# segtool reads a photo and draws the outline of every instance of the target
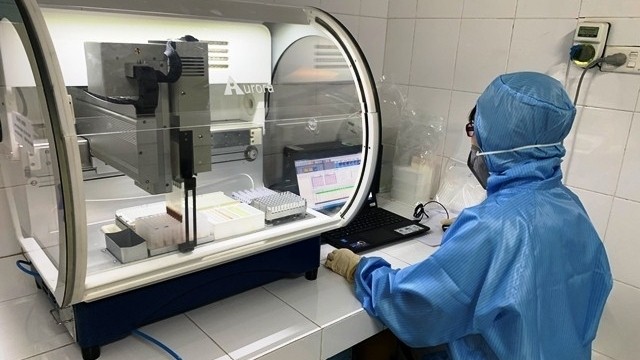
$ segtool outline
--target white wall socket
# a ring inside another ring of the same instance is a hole
[[[618,67],[602,63],[601,67],[601,71],[640,74],[640,46],[607,46],[604,53],[604,57],[618,53],[626,54],[627,58],[626,63]]]

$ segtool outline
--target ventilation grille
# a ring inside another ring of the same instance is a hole
[[[349,68],[343,57],[341,53],[335,45],[327,45],[319,44],[314,46],[314,68],[319,69],[342,69]]]
[[[229,68],[229,41],[208,41],[208,67],[211,69],[225,69]]]
[[[205,75],[206,68],[205,65],[205,59],[201,57],[188,57],[184,56],[181,57],[182,65],[182,76],[196,76],[200,77]]]

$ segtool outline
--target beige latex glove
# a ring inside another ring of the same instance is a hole
[[[354,254],[351,250],[345,249],[337,249],[328,254],[326,259],[325,266],[340,275],[344,277],[350,283],[354,283],[354,273],[357,266],[360,260],[360,256]]]

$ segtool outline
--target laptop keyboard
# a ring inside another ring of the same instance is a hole
[[[381,208],[371,208],[366,211],[359,213],[354,220],[350,222],[347,226],[324,233],[327,237],[340,238],[354,234],[383,227],[387,225],[406,221],[406,219],[396,214]]]

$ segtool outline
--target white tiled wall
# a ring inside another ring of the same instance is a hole
[[[376,79],[380,77],[382,73],[385,48],[385,39],[386,35],[387,19],[383,18],[369,17],[359,17],[359,34],[367,34],[367,36],[359,36],[359,43],[366,56],[371,69]]]
[[[449,106],[451,99],[451,90],[438,89],[434,88],[414,86],[410,86],[407,100],[410,103],[415,104],[412,110],[420,114],[428,114],[446,118],[449,110]]]
[[[565,0],[561,1],[553,0],[518,0],[516,16],[518,18],[540,18],[544,19],[555,18],[575,18],[578,13],[578,10],[580,6],[581,0]]]
[[[271,1],[261,1],[265,3],[270,3],[272,2],[276,4],[285,5],[291,5],[296,6],[294,5],[303,6],[309,6],[320,7],[320,0],[275,0]],[[255,2],[261,2],[259,1],[252,1]]]
[[[617,184],[625,148],[625,144],[628,136],[632,117],[632,113],[623,111],[588,107],[583,109],[578,120],[576,131],[577,136],[575,142],[569,171],[566,175],[566,181],[568,185],[591,190],[606,194],[613,195]],[[597,168],[593,166],[597,164]]]
[[[546,73],[564,83],[568,66],[566,49],[571,46],[576,23],[575,19],[529,19],[517,18],[515,22],[508,59],[507,72],[524,71],[537,71]]]
[[[388,0],[371,0],[367,1],[362,1],[360,5],[360,16],[367,16],[385,18],[386,20],[388,13]]]
[[[388,13],[389,18],[415,18],[416,14],[416,10],[419,2],[436,2],[443,5],[448,2],[445,0],[437,1],[399,0],[389,0],[389,4]]]
[[[609,222],[610,213],[612,208],[613,197],[612,195],[608,195],[569,186],[571,190],[578,195],[587,211],[601,239],[604,239],[606,230]]]
[[[462,130],[467,122],[469,113],[477,100],[479,95],[478,93],[453,91],[447,124],[444,155],[462,161],[466,161],[469,151],[468,139],[466,135]]]
[[[616,281],[604,311],[598,331],[598,335],[594,344],[594,349],[601,354],[605,355],[612,359],[619,360],[637,360],[640,353],[640,343],[638,340],[638,327],[640,323],[640,314],[637,310],[640,299],[640,290],[636,287],[631,286],[622,282]]]
[[[417,18],[460,18],[462,13],[464,0],[419,0],[417,4]],[[392,6],[396,6],[397,1],[393,2]]]
[[[360,9],[360,0],[320,0],[320,8],[331,13],[347,14],[354,15],[359,15]]]
[[[595,17],[599,16],[616,17],[640,17],[640,6],[636,0],[611,0],[607,1],[597,0],[582,0],[580,15],[582,17]]]
[[[640,289],[640,271],[638,271],[638,265],[637,258],[639,251],[637,236],[630,236],[637,233],[637,225],[640,221],[640,203],[634,201],[615,198],[613,202],[613,206],[610,215],[609,226],[606,233],[605,240],[605,245],[610,258],[611,267],[616,279],[629,285]]]
[[[500,73],[518,71],[536,71],[546,73],[564,83],[572,99],[581,70],[569,64],[568,54],[578,19],[611,22],[608,45],[640,45],[640,0],[454,0],[389,0],[387,40],[384,62],[384,75],[402,85],[408,86],[407,106],[425,115],[439,115],[446,112],[446,137],[443,151],[445,156],[465,161],[469,150],[468,140],[462,132],[468,113],[479,95],[492,79]],[[563,167],[567,184],[580,197],[607,249],[615,280],[614,289],[606,307],[594,348],[594,358],[601,360],[630,360],[639,358],[640,344],[637,340],[640,329],[638,306],[640,302],[640,245],[635,224],[640,222],[640,89],[640,76],[609,73],[592,70],[585,77],[578,102],[579,110],[571,135],[566,142],[569,152]],[[383,121],[397,121],[392,114],[383,114]]]
[[[465,0],[462,15],[463,18],[513,18],[515,13],[517,0]]]
[[[640,89],[640,84],[636,76],[632,76],[628,74],[596,72],[586,73],[582,86],[577,104],[602,108],[630,111],[634,111],[637,100],[637,94]],[[569,72],[569,76],[567,82],[567,87],[570,94],[575,94],[575,91],[581,70],[572,66]]]
[[[640,202],[640,188],[638,185],[638,179],[640,179],[640,113],[635,113],[634,115],[625,153],[620,174],[616,196],[627,199]]]
[[[385,52],[384,63],[384,75],[398,84],[408,84],[411,71],[411,64],[413,49],[413,40],[415,33],[416,19],[389,19],[387,28]]]
[[[454,78],[454,63],[451,59],[455,59],[460,23],[460,19],[416,19],[410,74],[410,84],[414,85],[445,89],[450,89]]]
[[[459,39],[455,64],[454,89],[459,91],[482,92],[490,81],[497,75],[505,72],[509,52],[512,29],[514,20],[510,19],[464,19],[461,23]]]

